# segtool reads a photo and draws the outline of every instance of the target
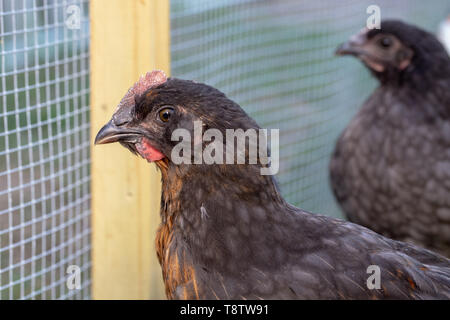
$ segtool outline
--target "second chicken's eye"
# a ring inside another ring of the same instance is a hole
[[[164,122],[168,122],[170,118],[174,111],[174,109],[169,107],[170,108],[164,108],[159,111],[159,116],[160,120]]]
[[[380,44],[383,48],[387,48],[391,46],[392,42],[392,40],[388,37],[384,37],[380,40]]]

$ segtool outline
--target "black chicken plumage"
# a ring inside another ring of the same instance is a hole
[[[261,164],[175,164],[172,160],[172,150],[177,142],[171,140],[172,134],[178,127],[193,131],[193,121],[201,120],[204,128],[214,128],[224,133],[226,129],[259,129],[258,125],[236,104],[219,91],[204,84],[173,78],[166,79],[160,71],[154,71],[143,78],[127,93],[110,122],[101,129],[96,138],[96,144],[120,142],[132,151],[157,164],[162,174],[161,222],[156,241],[156,248],[164,279],[167,297],[171,299],[408,299],[450,299],[450,265],[449,260],[428,250],[388,239],[356,224],[309,213],[286,203],[279,193],[273,176],[260,174]],[[379,266],[381,273],[380,289],[368,289],[367,282],[370,275],[367,271],[370,265]]]
[[[383,21],[380,30],[364,30],[338,49],[338,53],[354,55],[362,60],[380,82],[380,86],[373,92],[338,140],[330,165],[331,183],[336,197],[350,221],[363,225],[391,238],[415,243],[450,257],[450,59],[444,48],[433,35],[414,26],[398,21]]]

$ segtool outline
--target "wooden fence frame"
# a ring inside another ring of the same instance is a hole
[[[154,248],[155,231],[159,222],[160,186],[160,177],[154,165],[149,165],[146,161],[134,156],[118,144],[96,146],[91,148],[92,202],[92,293],[94,299],[152,299],[164,298],[161,271]],[[120,100],[130,86],[143,74],[154,69],[162,69],[169,75],[170,57],[169,12],[169,0],[90,0],[90,18],[91,38],[90,55],[91,76],[90,81],[91,95],[91,141],[98,131],[110,118]]]

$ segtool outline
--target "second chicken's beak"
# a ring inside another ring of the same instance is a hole
[[[366,42],[366,35],[364,31],[362,31],[353,36],[346,42],[342,44],[336,49],[335,54],[338,55],[354,55],[356,56],[361,54],[365,52],[364,51],[363,47]]]
[[[336,49],[335,54],[338,55],[342,56],[343,55],[355,55],[355,56],[360,54],[363,52],[360,46],[350,41],[349,41],[342,44]]]
[[[129,128],[116,126],[111,119],[107,124],[103,126],[97,134],[95,140],[95,144],[104,144],[116,142],[126,142],[135,143],[143,135],[139,131]]]
[[[350,42],[346,42],[340,45],[339,45],[335,52],[336,55],[341,55],[354,54],[352,46],[348,43]]]

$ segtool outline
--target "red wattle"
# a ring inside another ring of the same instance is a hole
[[[136,147],[140,155],[144,158],[149,162],[151,162],[163,159],[165,156],[158,150],[154,148],[146,138],[142,138],[140,142],[136,144]]]

